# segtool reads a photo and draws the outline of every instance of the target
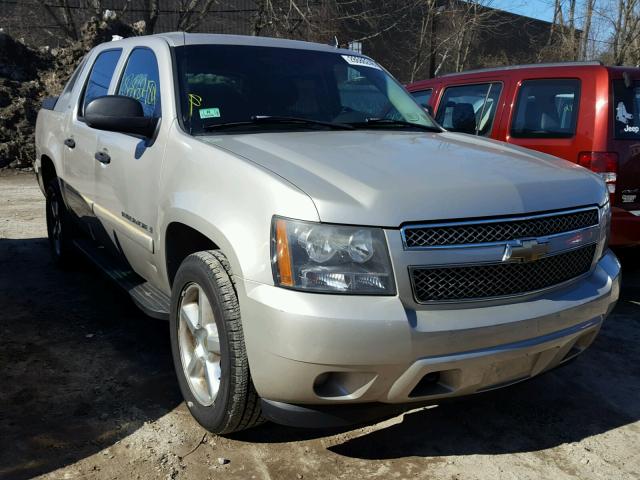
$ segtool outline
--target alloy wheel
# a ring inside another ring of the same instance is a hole
[[[49,200],[49,224],[50,234],[55,256],[61,256],[62,252],[62,223],[61,210],[57,195],[52,195]]]
[[[178,341],[183,372],[193,396],[202,406],[209,406],[214,403],[220,387],[221,369],[221,355],[219,334],[212,307],[203,289],[196,283],[189,283],[182,289],[178,313],[179,318],[178,333]]]

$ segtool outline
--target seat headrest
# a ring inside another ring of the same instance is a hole
[[[453,106],[452,115],[452,130],[459,132],[475,134],[477,129],[475,113],[472,104],[468,103],[457,103]]]

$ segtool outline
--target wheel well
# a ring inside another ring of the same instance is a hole
[[[208,250],[217,250],[218,246],[207,237],[196,230],[182,223],[174,222],[169,225],[167,229],[165,242],[166,262],[167,272],[170,285],[172,285],[178,269],[185,258],[191,254],[196,252]]]
[[[57,177],[55,167],[53,162],[50,158],[45,155],[43,155],[41,159],[41,171],[42,181],[45,191],[47,186],[51,181]]]

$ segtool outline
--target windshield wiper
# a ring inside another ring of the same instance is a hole
[[[401,120],[390,119],[382,118],[368,118],[363,122],[350,122],[349,125],[356,127],[381,126],[404,127],[409,127],[424,130],[426,131],[439,133],[443,131],[441,128],[435,126],[431,126],[414,123]]]
[[[297,124],[305,126],[321,126],[337,130],[352,130],[356,127],[348,124],[330,122],[310,119],[296,117],[282,116],[258,115],[253,115],[250,120],[246,121],[207,125],[202,127],[206,131],[246,126],[254,126],[264,124]]]

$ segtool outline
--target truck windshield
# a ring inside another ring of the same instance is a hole
[[[301,49],[230,45],[195,45],[175,48],[179,82],[182,119],[186,130],[193,134],[208,132],[235,132],[239,129],[254,132],[278,129],[317,129],[348,125],[357,128],[394,129],[411,129],[413,125],[422,130],[440,131],[437,126],[401,85],[373,61],[363,56]],[[277,121],[264,121],[265,117],[277,117]],[[286,118],[298,119],[287,124]]]
[[[626,86],[624,80],[613,80],[613,99],[614,131],[616,139],[640,139],[640,83],[636,82],[630,87]]]

